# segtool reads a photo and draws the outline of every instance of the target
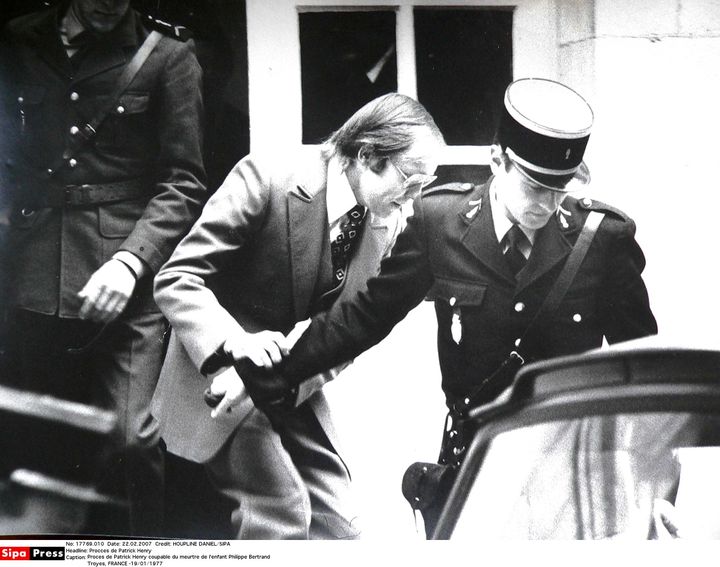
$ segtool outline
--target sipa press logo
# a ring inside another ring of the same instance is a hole
[[[13,547],[0,547],[0,560],[65,560],[65,547]]]

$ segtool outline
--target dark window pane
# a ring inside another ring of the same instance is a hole
[[[308,12],[299,14],[300,31],[303,117],[303,143],[318,143],[334,131],[356,110],[365,103],[382,94],[397,91],[397,68],[395,52],[395,13],[391,11],[342,11],[338,12]]]
[[[462,9],[416,8],[414,11],[418,97],[435,119],[450,145],[486,145],[491,143],[497,123],[505,89],[512,79],[512,9]]]

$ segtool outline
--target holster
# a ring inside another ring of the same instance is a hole
[[[452,467],[433,463],[417,462],[409,466],[402,479],[402,493],[413,509],[423,512],[444,502],[448,495],[457,471]]]

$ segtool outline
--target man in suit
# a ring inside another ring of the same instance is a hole
[[[2,205],[8,210],[9,225],[2,253],[8,307],[9,373],[2,379],[16,386],[97,405],[116,411],[119,421],[116,446],[110,449],[100,486],[106,490],[124,490],[130,503],[130,532],[139,535],[160,535],[162,527],[163,467],[157,428],[150,415],[150,403],[162,362],[164,321],[152,298],[152,278],[199,213],[205,192],[205,176],[201,158],[201,72],[190,45],[152,33],[143,26],[140,15],[129,8],[129,0],[74,0],[10,21],[0,43],[1,115],[4,121],[0,136]],[[149,46],[150,37],[156,43],[128,86],[119,89],[120,78],[142,46]]]
[[[429,189],[414,201],[414,213],[389,256],[382,262],[379,276],[370,279],[366,290],[333,305],[330,310],[317,316],[279,367],[281,374],[273,376],[250,372],[243,374],[248,389],[258,405],[294,400],[293,390],[307,377],[359,354],[384,338],[398,321],[426,297],[435,303],[442,387],[450,409],[473,394],[477,403],[489,403],[511,384],[512,375],[489,381],[477,392],[479,384],[494,373],[514,350],[528,362],[600,347],[604,338],[611,344],[658,332],[641,274],[646,261],[634,237],[636,225],[626,214],[597,200],[572,198],[567,192],[589,178],[583,158],[593,118],[589,105],[576,93],[558,82],[536,79],[520,79],[507,87],[503,115],[491,156],[492,178],[482,186],[455,183]],[[575,278],[556,311],[540,319],[529,335],[523,335],[557,278],[591,210],[605,215]]]
[[[174,329],[152,407],[169,451],[192,461],[204,463],[213,483],[236,504],[231,518],[239,539],[294,538],[355,538],[360,532],[348,501],[349,474],[338,452],[328,405],[321,391],[308,395],[340,370],[315,377],[297,393],[308,402],[285,421],[273,423],[253,405],[231,360],[246,357],[265,367],[277,363],[290,347],[282,333],[339,298],[354,295],[378,269],[381,258],[387,254],[400,228],[401,205],[432,180],[443,138],[431,117],[417,101],[395,93],[376,98],[357,111],[322,147],[249,156],[239,162],[205,208],[199,220],[156,277],[155,298]],[[207,386],[221,400],[212,413],[202,398]]]

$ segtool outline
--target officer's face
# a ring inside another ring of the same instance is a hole
[[[508,161],[505,166],[496,173],[496,181],[498,185],[498,196],[502,199],[508,218],[526,228],[531,229],[541,229],[557,211],[565,196],[563,192],[549,190],[533,182],[521,173],[513,163]]]
[[[126,13],[129,7],[130,0],[73,0],[75,11],[82,24],[91,31],[98,33],[106,33],[112,31],[121,20]]]
[[[373,214],[383,217],[387,216],[418,195],[422,188],[434,180],[433,174],[437,166],[437,160],[418,146],[421,144],[417,143],[405,153],[387,158],[370,158],[366,160],[358,159],[353,170],[348,172],[348,178],[359,203],[367,207]]]

